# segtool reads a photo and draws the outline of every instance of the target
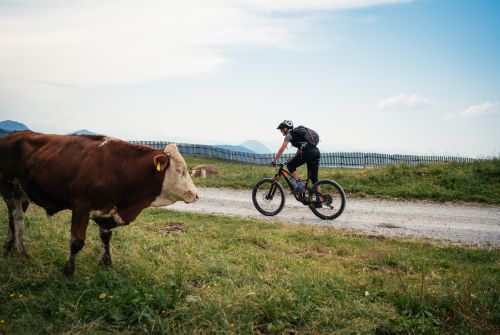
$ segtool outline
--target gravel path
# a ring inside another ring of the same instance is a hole
[[[266,220],[275,220],[290,223],[296,223],[327,226],[352,229],[356,230],[363,234],[381,236],[399,236],[437,240],[474,245],[500,247],[500,206],[484,206],[473,204],[456,204],[419,201],[403,201],[349,198],[344,213],[334,221],[325,221],[318,218],[307,208],[293,199],[292,195],[287,194],[285,207],[277,216],[267,217],[260,214],[253,205],[251,198],[251,191],[214,188],[199,188],[201,199],[194,204],[187,204],[180,202],[168,207],[178,210],[201,213],[208,213],[244,217],[251,217]]]

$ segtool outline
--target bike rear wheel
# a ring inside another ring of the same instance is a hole
[[[266,179],[259,180],[252,190],[252,200],[254,205],[259,212],[264,215],[268,216],[272,216],[276,215],[283,209],[285,202],[285,193],[282,186],[277,182],[273,179]]]
[[[309,198],[310,203],[309,207],[316,216],[324,220],[332,220],[340,216],[344,210],[346,205],[346,198],[345,193],[340,185],[333,181],[329,180],[321,180],[313,185]],[[315,203],[319,195],[322,204],[316,208]]]

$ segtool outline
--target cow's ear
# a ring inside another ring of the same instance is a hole
[[[159,172],[160,172],[168,168],[170,163],[170,157],[168,157],[165,155],[158,155],[154,157],[154,161],[153,161],[155,169]]]

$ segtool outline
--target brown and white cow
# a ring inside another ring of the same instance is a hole
[[[185,161],[175,145],[167,145],[164,151],[144,146],[135,145],[113,138],[102,136],[76,135],[47,135],[24,130],[0,138],[0,192],[7,205],[9,213],[9,232],[4,247],[4,255],[9,256],[15,244],[20,260],[26,263],[27,257],[22,238],[25,213],[31,200],[44,209],[49,216],[66,209],[72,210],[70,256],[64,267],[64,273],[68,276],[73,275],[75,266],[75,256],[83,248],[89,219],[94,220],[100,227],[100,237],[102,244],[100,266],[108,266],[112,265],[109,249],[109,244],[112,234],[111,229],[117,226],[127,225],[135,219],[143,209],[149,206],[167,206],[177,201],[194,202],[198,197],[198,192],[189,175]]]

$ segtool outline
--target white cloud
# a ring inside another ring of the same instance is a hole
[[[434,103],[429,99],[421,97],[416,94],[409,95],[405,94],[400,94],[395,96],[394,96],[380,101],[376,109],[381,111],[390,110],[428,110]]]
[[[479,105],[473,105],[462,111],[463,112],[449,114],[444,117],[447,119],[467,119],[488,116],[496,115],[500,115],[500,102],[485,102]]]
[[[385,5],[407,3],[413,2],[415,0],[237,0],[232,2],[238,4],[257,10],[278,11],[286,12],[297,11],[332,10],[336,10],[362,8],[379,5]]]
[[[169,1],[153,0],[146,2],[131,0],[112,0],[108,1],[86,0],[66,2],[61,1],[40,3],[21,0],[0,5],[0,72],[3,80],[25,80],[87,86],[123,85],[159,78],[198,75],[215,71],[227,61],[223,51],[229,47],[242,46],[277,48],[296,48],[301,46],[297,36],[311,26],[311,11],[355,8],[409,2],[405,0],[259,0],[254,1],[198,0]],[[275,11],[299,11],[298,15],[268,15]]]

